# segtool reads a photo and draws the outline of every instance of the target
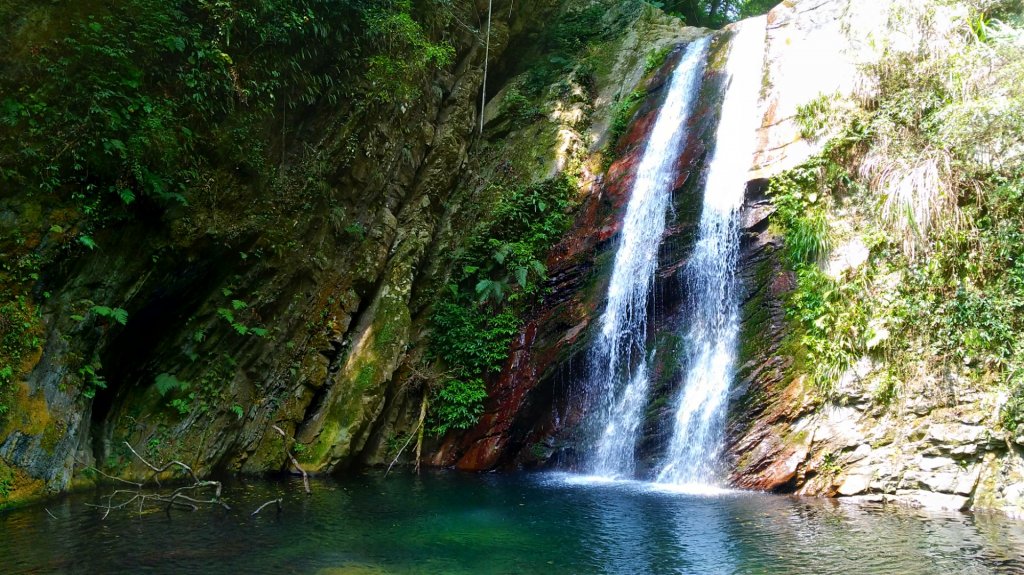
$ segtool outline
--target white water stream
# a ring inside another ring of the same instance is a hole
[[[648,398],[647,319],[659,247],[664,231],[679,156],[686,140],[686,127],[703,73],[710,37],[690,43],[673,73],[665,100],[659,112],[637,170],[637,175],[627,207],[615,258],[606,307],[601,319],[601,330],[591,351],[587,390],[599,398],[595,416],[598,436],[597,444],[589,463],[589,472],[606,477],[631,477],[634,471],[637,433]]]
[[[726,65],[727,84],[705,185],[703,210],[694,251],[683,272],[689,301],[689,314],[686,337],[685,378],[676,408],[672,438],[657,478],[657,482],[678,485],[707,485],[716,483],[718,458],[721,447],[730,385],[734,372],[739,327],[736,270],[739,242],[739,216],[754,151],[755,131],[758,125],[758,101],[762,75],[766,19],[762,17],[743,22],[732,39]]]

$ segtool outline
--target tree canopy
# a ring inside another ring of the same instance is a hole
[[[690,25],[717,28],[742,18],[763,14],[778,4],[778,0],[657,0],[651,2],[668,12],[680,16]]]

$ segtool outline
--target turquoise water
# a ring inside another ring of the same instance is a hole
[[[560,475],[473,475],[434,471],[420,475],[368,473],[343,480],[317,480],[308,498],[297,481],[232,483],[224,488],[233,510],[138,514],[125,511],[112,513],[105,521],[84,503],[95,501],[94,493],[0,515],[0,573],[190,573],[437,574],[509,574],[558,573],[657,574],[800,573],[827,574],[1024,573],[1024,523],[989,514],[933,513],[897,507],[739,492],[705,496],[659,492],[639,483],[606,484],[571,481]],[[279,494],[286,498],[281,514],[269,508],[255,518],[249,515],[260,503]]]

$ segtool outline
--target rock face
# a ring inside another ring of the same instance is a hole
[[[743,349],[728,438],[732,483],[743,488],[813,495],[871,498],[948,509],[994,509],[1021,516],[1024,469],[1021,446],[1000,427],[998,392],[977,390],[957,382],[903,382],[904,391],[892,405],[879,401],[878,381],[867,377],[879,367],[865,357],[843,375],[831,400],[820,399],[803,376],[786,371],[792,361],[781,347],[787,324],[783,305],[794,279],[781,262],[781,241],[764,222],[772,206],[756,193],[756,184],[747,204],[747,239],[741,263],[747,294],[743,307]],[[769,13],[766,90],[763,101],[764,117],[754,174],[755,184],[800,164],[820,150],[823,142],[803,140],[796,122],[797,107],[823,94],[871,94],[859,67],[877,60],[884,45],[894,50],[913,47],[920,40],[894,22],[897,11],[914,9],[898,2],[870,3],[828,0],[787,2]],[[865,246],[853,244],[836,249],[827,267],[834,278],[865,263]],[[935,20],[954,23],[957,15],[938,12]]]
[[[1,247],[23,261],[52,261],[32,281],[32,293],[22,299],[30,351],[23,356],[6,414],[0,422],[0,506],[58,492],[94,477],[82,471],[92,465],[128,477],[143,471],[126,450],[125,441],[153,460],[184,459],[200,473],[289,471],[286,442],[271,428],[276,425],[295,438],[297,455],[307,470],[328,473],[380,457],[394,428],[411,429],[418,406],[409,408],[401,391],[411,350],[422,336],[425,309],[445,272],[442,255],[463,232],[458,213],[472,210],[473,175],[465,173],[469,151],[476,141],[485,48],[475,34],[452,22],[446,34],[456,51],[452,65],[412,78],[422,95],[411,102],[353,107],[324,100],[305,109],[281,129],[279,179],[273,182],[248,181],[244,166],[211,167],[198,202],[163,216],[118,222],[93,235],[97,250],[74,249],[68,216],[32,194],[0,199]],[[495,3],[489,48],[491,60],[500,64],[505,47],[558,11],[560,3],[539,1]],[[0,323],[5,344],[16,335],[6,315]],[[127,322],[108,315],[114,306],[127,312]],[[252,161],[261,161],[267,150],[252,150]],[[252,142],[272,149],[278,143]]]

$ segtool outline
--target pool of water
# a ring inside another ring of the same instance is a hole
[[[400,574],[732,574],[837,574],[1024,573],[1024,524],[999,515],[926,512],[899,507],[741,492],[675,492],[636,482],[610,482],[560,475],[472,475],[449,472],[384,475],[373,472],[341,480],[314,480],[312,496],[304,496],[300,481],[233,482],[224,488],[233,510],[140,514],[125,510],[112,512],[106,520],[86,505],[100,494],[80,494],[41,506],[0,513],[0,572],[5,574],[44,573],[244,573],[341,575]],[[265,500],[283,495],[283,512],[269,508],[253,518],[250,513]]]

